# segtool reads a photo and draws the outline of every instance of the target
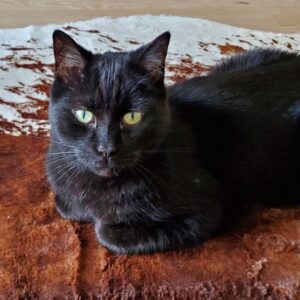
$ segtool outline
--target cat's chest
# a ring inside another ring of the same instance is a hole
[[[108,222],[114,222],[119,223],[125,220],[135,219],[140,218],[142,214],[148,214],[152,212],[154,203],[157,203],[161,195],[158,192],[156,187],[149,182],[145,182],[141,180],[135,180],[127,176],[124,180],[120,180],[109,182],[89,182],[81,186],[81,190],[84,191],[85,198],[80,200],[80,205],[87,207],[91,210],[94,216]]]

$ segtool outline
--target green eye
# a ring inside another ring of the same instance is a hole
[[[128,126],[134,125],[140,122],[142,118],[142,113],[140,112],[130,112],[126,114],[125,114],[122,119],[123,123]]]
[[[89,111],[85,110],[76,110],[75,113],[76,118],[81,122],[86,124],[91,122],[93,118],[93,113]]]

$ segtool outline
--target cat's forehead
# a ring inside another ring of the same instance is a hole
[[[103,79],[108,79],[108,80],[113,78],[115,79],[119,76],[117,75],[122,75],[124,71],[128,71],[128,66],[130,61],[130,57],[128,53],[126,52],[117,53],[113,52],[107,52],[103,54],[94,55],[93,63],[92,66],[93,72],[97,73],[100,78]]]
[[[109,52],[101,55],[95,55],[86,81],[84,82],[83,86],[79,86],[76,90],[79,94],[80,98],[76,97],[80,102],[81,106],[89,108],[96,111],[100,111],[108,113],[112,115],[116,113],[122,114],[129,110],[145,111],[153,105],[153,101],[150,101],[151,96],[147,91],[151,85],[151,80],[136,66],[129,53],[119,53]]]
[[[91,73],[90,71],[88,93],[90,93],[91,98],[97,108],[112,110],[112,108],[126,107],[131,106],[137,101],[137,98],[141,98],[140,92],[137,84],[142,76],[144,75],[134,69],[128,53],[111,53],[110,52],[96,56],[91,67]],[[139,99],[140,102],[143,99]]]
[[[128,60],[125,54],[119,53],[105,53],[105,54],[96,56],[91,67],[91,73],[89,78],[92,95],[96,105],[100,106],[104,106],[108,107],[119,103],[124,100],[124,96],[126,93],[126,88],[130,83],[128,69]]]

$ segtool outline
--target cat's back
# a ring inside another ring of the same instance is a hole
[[[190,108],[200,113],[216,113],[223,116],[225,115],[233,121],[239,122],[239,127],[245,122],[263,127],[269,125],[264,120],[268,119],[271,123],[280,121],[288,126],[292,123],[296,122],[300,116],[300,57],[295,53],[290,53],[277,50],[263,49],[254,49],[243,54],[234,56],[217,65],[207,76],[196,77],[168,88],[170,106],[178,110],[184,110]]]
[[[268,49],[266,50],[253,50],[220,63],[209,75],[191,79],[169,88],[169,97],[171,108],[194,127],[204,153],[203,158],[209,168],[216,169],[221,173],[228,186],[243,187],[244,190],[263,191],[267,194],[272,190],[274,195],[279,194],[279,190],[284,189],[288,186],[297,186],[291,181],[299,175],[300,160],[297,155],[300,150],[300,90],[300,58],[297,54]]]
[[[260,48],[256,49],[253,49],[240,54],[234,55],[224,60],[216,65],[210,73],[210,75],[215,74],[229,74],[238,71],[245,71],[253,69],[259,66],[265,66],[276,63],[281,62],[285,62],[296,59],[298,58],[298,54],[294,52],[290,52],[274,49],[267,48],[265,49]]]
[[[217,64],[207,76],[199,76],[174,85],[168,88],[169,98],[171,105],[199,105],[221,110],[245,111],[250,112],[252,108],[272,106],[285,103],[289,105],[291,102],[291,94],[300,94],[300,82],[299,78],[300,66],[300,56],[296,53],[267,49],[254,49],[241,54],[233,56]]]

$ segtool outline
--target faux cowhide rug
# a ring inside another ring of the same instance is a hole
[[[167,84],[205,73],[217,62],[230,55],[254,47],[269,47],[295,51],[300,51],[300,34],[284,34],[266,33],[242,29],[198,19],[161,16],[135,16],[117,19],[104,18],[62,25],[0,30],[0,248],[0,299],[83,299],[87,298],[106,299],[300,299],[300,208],[261,208],[225,235],[209,240],[199,247],[182,251],[144,256],[118,256],[110,253],[96,242],[92,226],[63,220],[58,215],[53,206],[53,196],[48,187],[43,168],[43,155],[47,147],[49,132],[47,113],[49,97],[49,87],[53,78],[53,60],[51,38],[54,28],[62,28],[88,49],[99,52],[134,49],[166,30],[171,30],[172,36],[167,62]]]

